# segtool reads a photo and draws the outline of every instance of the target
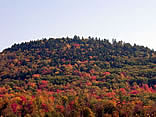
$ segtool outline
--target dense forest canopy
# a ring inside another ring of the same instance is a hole
[[[140,116],[155,116],[156,114],[156,51],[150,49],[146,47],[134,44],[134,45],[113,39],[111,43],[106,39],[94,38],[90,37],[86,39],[75,36],[72,38],[59,38],[55,39],[53,38],[27,42],[19,44],[15,44],[10,48],[5,49],[0,54],[0,115],[9,116],[43,116],[66,117],[91,117],[98,116],[96,117],[111,116],[115,117]],[[7,113],[8,109],[11,112]]]

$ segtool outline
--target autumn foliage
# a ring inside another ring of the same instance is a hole
[[[68,38],[54,39],[53,38],[16,44],[0,53],[0,116],[5,117],[155,117],[156,115],[156,52],[145,47],[136,45],[132,46],[131,44],[120,41],[113,40],[112,43],[105,39],[101,40],[96,38],[80,39],[77,35],[72,39]]]

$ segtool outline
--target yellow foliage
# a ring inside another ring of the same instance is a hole
[[[66,44],[66,47],[69,49],[72,47],[68,44]]]
[[[112,103],[115,108],[117,103],[116,102],[116,101],[108,100],[110,101],[108,101],[111,105]]]

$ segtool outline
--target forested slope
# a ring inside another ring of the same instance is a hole
[[[10,48],[5,49],[4,51],[0,53],[0,114],[7,116],[52,116],[57,117],[61,116],[70,117],[77,116],[86,117],[92,117],[96,116],[98,117],[109,116],[117,117],[119,116],[123,117],[128,116],[132,117],[137,116],[156,116],[156,110],[156,52],[146,47],[134,44],[134,45],[120,41],[113,40],[110,43],[109,40],[93,38],[89,37],[88,39],[80,39],[77,35],[72,38],[63,38],[53,39],[53,38],[27,42],[19,44],[15,44]]]

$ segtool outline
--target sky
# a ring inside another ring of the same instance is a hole
[[[156,4],[156,0],[0,0],[0,51],[6,48],[10,47],[15,43],[27,42],[31,40],[35,40],[45,38],[70,37],[76,35],[87,38],[88,36],[95,37],[99,37],[102,39],[108,39],[110,40],[115,39],[118,41],[122,40],[127,43],[142,45],[146,46],[152,49],[156,50]]]

